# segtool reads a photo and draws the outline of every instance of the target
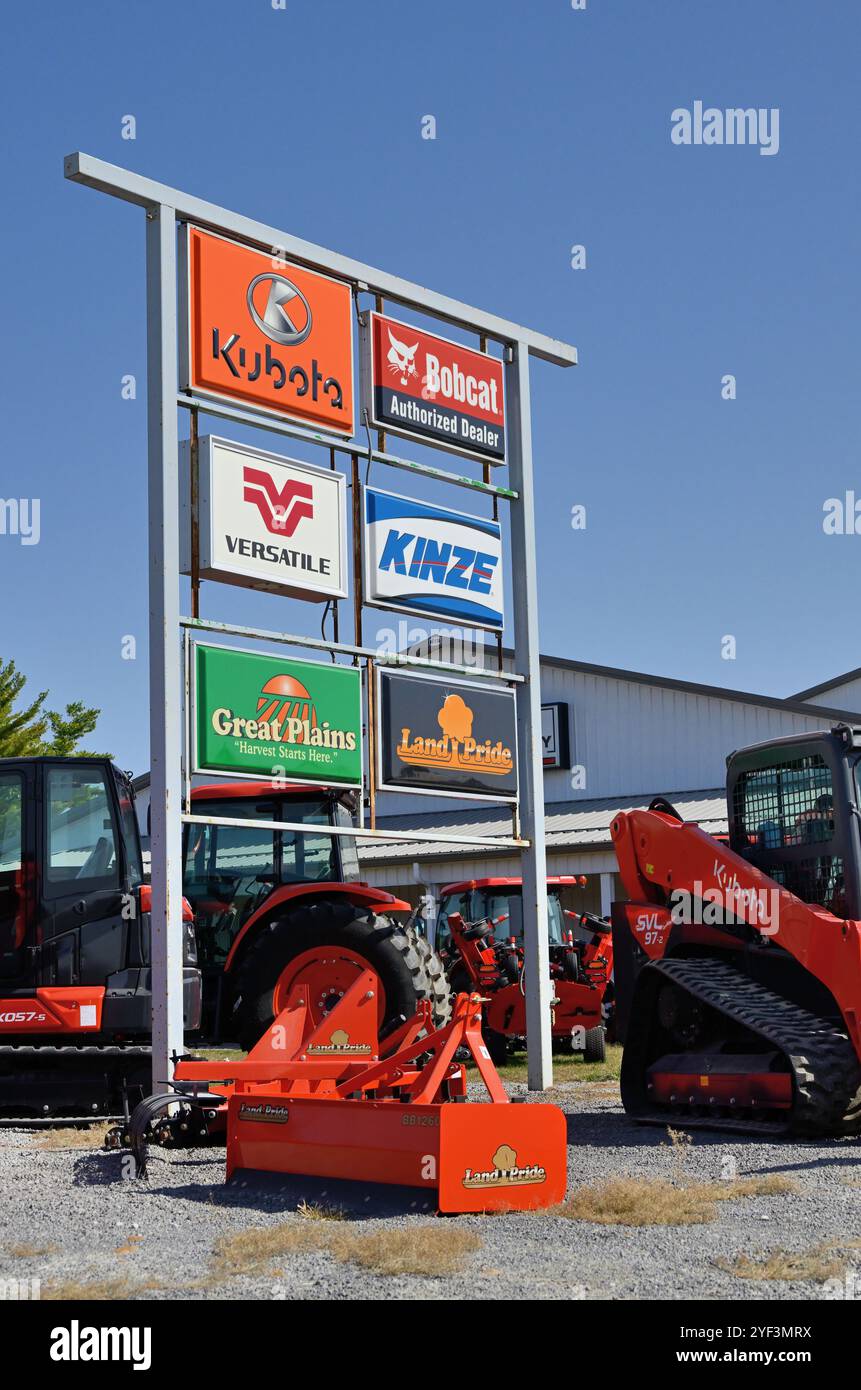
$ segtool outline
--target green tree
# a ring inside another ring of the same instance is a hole
[[[0,757],[47,755],[112,756],[108,754],[94,754],[77,746],[79,742],[94,730],[100,713],[99,709],[85,706],[80,700],[67,704],[63,712],[43,708],[49,692],[43,690],[29,703],[25,694],[23,707],[15,708],[23,693],[27,678],[18,671],[14,661],[0,659]]]

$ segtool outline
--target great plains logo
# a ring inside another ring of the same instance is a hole
[[[439,768],[469,771],[480,770],[485,773],[503,775],[511,772],[513,764],[512,750],[498,740],[493,745],[489,739],[481,743],[472,733],[474,713],[459,694],[449,694],[445,698],[437,716],[437,721],[443,734],[441,738],[414,735],[409,727],[403,727],[396,752],[403,763],[429,768]]]
[[[147,1327],[109,1327],[83,1326],[74,1318],[69,1325],[55,1327],[51,1333],[50,1358],[54,1361],[77,1362],[91,1362],[114,1361],[131,1362],[135,1371],[148,1371],[151,1366],[151,1329]]]
[[[357,738],[355,731],[333,728],[328,721],[319,719],[313,697],[301,681],[286,672],[272,677],[264,683],[257,701],[256,717],[240,717],[232,708],[221,706],[212,711],[211,726],[216,734],[240,739],[253,743],[302,744],[312,748],[355,750]]]
[[[277,536],[292,537],[301,521],[306,518],[314,518],[312,484],[289,478],[281,489],[268,471],[246,466],[243,470],[244,500],[256,506],[268,530]]]
[[[546,1181],[546,1169],[540,1165],[518,1166],[516,1151],[509,1145],[502,1143],[493,1155],[491,1168],[483,1170],[466,1169],[462,1182],[464,1187],[469,1189],[512,1186],[538,1185]]]
[[[333,1056],[369,1055],[372,1050],[369,1043],[351,1043],[348,1033],[342,1029],[336,1029],[330,1036],[329,1044],[312,1044],[307,1049],[308,1055]]]

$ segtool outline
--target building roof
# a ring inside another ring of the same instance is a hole
[[[545,805],[545,843],[548,851],[606,848],[611,846],[609,826],[618,811],[647,807],[651,798],[610,798],[551,804]],[[489,806],[479,809],[395,816],[376,821],[378,829],[437,831],[458,835],[464,838],[511,835],[511,814],[504,808]],[[467,846],[443,841],[387,842],[376,841],[359,843],[360,863],[369,865],[468,856],[491,858],[496,852],[492,846],[471,849]],[[668,797],[684,820],[698,823],[711,834],[725,832],[727,828],[725,789],[720,788],[700,791],[685,791]],[[511,852],[502,846],[498,852],[503,857]]]
[[[861,666],[848,671],[829,680],[799,692],[790,698],[796,701],[805,701],[831,690],[852,682],[861,679]]]

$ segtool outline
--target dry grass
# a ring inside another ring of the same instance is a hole
[[[307,1220],[316,1222],[335,1221],[344,1221],[348,1218],[345,1210],[339,1206],[309,1202],[303,1199],[297,1207],[297,1214]]]
[[[833,1277],[840,1277],[846,1269],[848,1257],[837,1254],[832,1246],[822,1245],[808,1251],[796,1252],[779,1249],[754,1257],[741,1255],[731,1260],[723,1258],[714,1261],[718,1267],[743,1279],[763,1281],[796,1282],[812,1280],[822,1282]]]
[[[42,1299],[51,1301],[106,1300],[128,1299],[142,1289],[159,1287],[153,1284],[132,1285],[127,1279],[118,1278],[104,1281],[79,1281],[75,1280],[49,1284],[43,1287],[41,1293]]]
[[[36,1147],[42,1150],[88,1150],[102,1147],[108,1131],[115,1126],[110,1122],[101,1122],[84,1128],[65,1128],[47,1129],[39,1133]]]
[[[339,1225],[343,1217],[312,1216],[307,1224],[287,1224],[266,1228],[253,1228],[222,1239],[217,1244],[209,1278],[200,1282],[202,1286],[241,1275],[253,1274],[270,1268],[273,1262],[286,1255],[316,1251],[329,1254],[341,1263],[354,1263],[380,1274],[412,1274],[428,1276],[442,1276],[460,1270],[467,1256],[483,1246],[481,1239],[473,1233],[446,1227],[443,1223],[389,1231],[364,1232],[354,1227],[337,1230],[322,1229],[329,1220]]]
[[[797,1185],[787,1178],[775,1174],[762,1177],[716,1182],[675,1183],[665,1179],[616,1178],[579,1188],[557,1211],[564,1218],[606,1225],[614,1224],[634,1226],[704,1224],[717,1218],[717,1203],[747,1197],[784,1194],[797,1191]]]
[[[43,1257],[57,1252],[59,1247],[53,1244],[39,1245],[23,1243],[10,1245],[3,1248],[3,1253],[14,1259],[25,1259]]]
[[[252,1228],[221,1239],[216,1244],[212,1273],[222,1278],[251,1273],[267,1268],[272,1261],[286,1254],[304,1253],[310,1250],[325,1248],[326,1234],[310,1223],[306,1225],[286,1224],[264,1228]]]
[[[330,1244],[331,1253],[340,1261],[357,1264],[378,1274],[389,1275],[410,1274],[429,1277],[439,1277],[457,1272],[462,1269],[468,1256],[481,1248],[483,1243],[477,1234],[439,1224],[363,1234],[348,1232],[334,1236]]]

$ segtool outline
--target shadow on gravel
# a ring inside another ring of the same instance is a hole
[[[424,1189],[397,1188],[381,1184],[357,1183],[278,1174],[237,1172],[229,1184],[207,1185],[197,1183],[175,1186],[158,1186],[152,1182],[152,1169],[150,1181],[142,1186],[155,1195],[218,1207],[240,1208],[249,1210],[294,1212],[302,1203],[323,1208],[337,1208],[347,1219],[355,1221],[392,1216],[436,1214],[437,1207],[433,1196]]]
[[[122,1180],[120,1157],[117,1153],[104,1151],[88,1153],[77,1158],[74,1163],[72,1182],[73,1186],[87,1186],[108,1185]]]

